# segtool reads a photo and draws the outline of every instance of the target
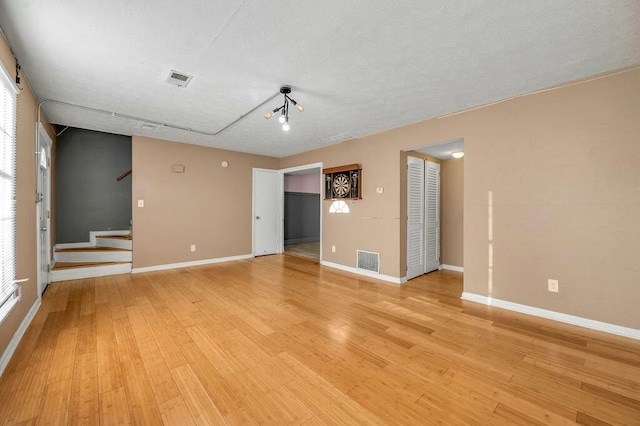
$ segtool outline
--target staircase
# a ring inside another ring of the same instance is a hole
[[[91,231],[89,242],[57,244],[54,248],[54,264],[51,270],[50,277],[51,282],[130,273],[132,268],[132,239],[130,231]]]

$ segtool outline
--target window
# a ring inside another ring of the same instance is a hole
[[[16,280],[16,210],[15,206],[16,186],[16,132],[17,96],[18,92],[6,70],[0,64],[0,321],[1,323],[20,298],[20,289]]]
[[[329,213],[349,213],[349,208],[346,202],[342,200],[336,200],[332,202],[332,203],[329,210]]]

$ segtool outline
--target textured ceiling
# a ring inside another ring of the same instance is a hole
[[[291,130],[285,134],[275,120],[264,120],[263,113],[282,104],[279,96],[218,135],[209,136],[163,127],[150,131],[141,128],[142,122],[51,103],[44,104],[44,111],[53,123],[128,135],[137,134],[278,157],[314,149],[350,137],[359,137],[603,72],[640,63],[640,2],[636,0],[439,1],[431,0],[392,2],[384,0],[271,1],[157,0],[0,0],[0,24],[38,97],[66,102],[213,133],[246,113],[289,83],[293,88],[292,97],[305,106],[304,114],[291,110]],[[171,69],[194,75],[187,89],[169,86],[165,81]]]

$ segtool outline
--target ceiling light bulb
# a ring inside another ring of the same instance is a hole
[[[270,112],[268,112],[264,114],[265,119],[270,119],[272,117],[272,113]]]
[[[463,157],[464,156],[464,152],[453,152],[452,155],[453,158],[458,159]]]
[[[282,127],[283,131],[289,131],[290,127],[288,123],[289,122],[285,122]]]
[[[284,115],[280,115],[279,120],[280,123],[283,124],[284,124],[286,120],[285,121],[285,117]]]
[[[299,112],[303,112],[304,111],[304,107],[301,105],[300,104],[296,104],[296,108],[297,108]]]

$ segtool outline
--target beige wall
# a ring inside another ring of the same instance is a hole
[[[323,205],[323,255],[326,260],[354,267],[356,247],[381,252],[381,273],[399,277],[405,274],[406,231],[402,219],[406,214],[406,170],[402,169],[404,150],[463,137],[465,141],[464,200],[464,291],[634,328],[640,328],[640,317],[634,313],[640,296],[640,265],[638,261],[640,233],[640,169],[637,165],[640,159],[640,69],[636,68],[614,75],[520,98],[440,119],[430,120],[314,151],[281,159],[281,167],[288,167],[322,161],[325,168],[359,162],[364,169],[363,200],[352,202],[352,212],[347,215],[329,215],[327,201]],[[559,294],[547,292],[547,278],[560,279]],[[384,195],[375,195],[376,186],[385,186]],[[337,253],[333,254],[327,248],[337,243]],[[493,232],[489,236],[489,222]]]
[[[250,254],[252,250],[252,172],[253,167],[278,169],[278,159],[135,136],[132,141],[133,197],[133,268]],[[172,173],[172,164],[185,165],[185,173]],[[138,199],[143,199],[145,204],[143,208],[136,207]],[[230,162],[227,168],[220,167],[223,160]],[[192,253],[189,247],[196,244],[197,251]]]
[[[23,286],[21,301],[17,304],[11,313],[0,326],[0,354],[4,353],[11,339],[24,319],[26,315],[37,299],[37,259],[36,209],[35,200],[36,170],[35,166],[37,107],[36,99],[27,82],[25,77],[21,75],[21,91],[18,96],[17,125],[17,236],[17,277],[30,279]],[[15,78],[15,61],[5,40],[0,35],[0,60],[7,71]],[[55,145],[55,134],[43,117],[43,122]]]
[[[380,253],[380,273],[396,277],[400,276],[400,253],[398,249],[400,224],[399,207],[399,190],[398,179],[399,173],[398,146],[394,144],[387,144],[386,132],[376,135],[281,159],[280,166],[284,168],[319,162],[323,162],[323,168],[327,168],[356,163],[362,167],[363,198],[359,200],[347,201],[350,208],[350,214],[329,214],[330,200],[322,200],[323,216],[323,227],[322,246],[323,260],[354,267],[356,259],[356,250],[361,249]],[[384,187],[384,194],[376,194],[376,187]],[[336,253],[331,252],[331,245],[336,245]]]
[[[464,159],[453,159],[441,161],[441,263],[453,266],[463,267],[463,241],[464,175]]]

